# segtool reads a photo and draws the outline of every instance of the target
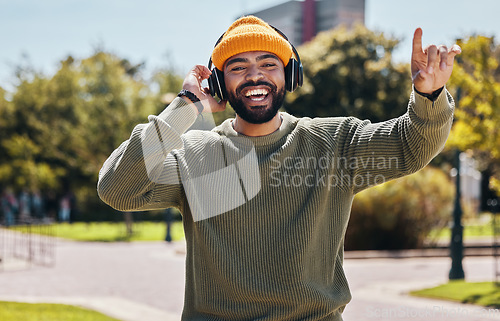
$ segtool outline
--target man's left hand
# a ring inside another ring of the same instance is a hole
[[[412,54],[411,63],[411,68],[412,78],[415,89],[422,93],[431,94],[435,91],[445,86],[451,75],[455,56],[461,53],[461,48],[455,44],[449,49],[445,46],[439,46],[431,45],[423,49],[422,46],[422,29],[417,28],[414,33]]]

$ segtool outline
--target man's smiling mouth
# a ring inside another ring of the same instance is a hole
[[[264,88],[260,88],[256,89],[250,89],[244,93],[244,95],[245,97],[250,99],[250,100],[258,102],[258,101],[262,101],[268,96],[269,92],[269,90]]]

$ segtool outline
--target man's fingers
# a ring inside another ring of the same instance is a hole
[[[423,32],[421,28],[417,28],[414,33],[413,42],[413,47],[412,49],[413,53],[422,53],[422,36]]]
[[[457,44],[454,44],[450,50],[452,52],[456,55],[460,54],[462,51],[461,47]]]
[[[451,49],[450,49],[448,53],[447,64],[449,65],[453,65],[454,60],[455,56],[460,54],[462,51],[460,46],[456,44],[454,45],[453,45]]]
[[[210,70],[205,66],[201,65],[198,65],[194,67],[192,71],[195,76],[199,79],[201,80],[208,79],[208,78],[211,74]]]
[[[201,66],[203,67],[203,79],[208,79],[212,72],[205,66]]]
[[[438,49],[439,55],[439,67],[441,70],[445,70],[447,68],[448,54],[448,48],[445,46],[441,45]]]
[[[434,68],[438,60],[438,49],[435,45],[431,45],[426,49],[427,53],[427,68],[426,72],[431,74],[434,70]]]

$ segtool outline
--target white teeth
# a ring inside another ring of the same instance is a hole
[[[250,90],[244,95],[247,97],[253,96],[266,95],[268,94],[268,90],[266,89],[252,89],[254,90]]]

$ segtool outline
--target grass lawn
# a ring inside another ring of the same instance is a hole
[[[433,288],[413,291],[409,294],[416,296],[436,299],[440,299],[472,304],[495,308],[496,309],[500,308],[500,286],[496,286],[494,282],[487,282],[471,283],[463,281],[453,281]]]
[[[475,239],[483,237],[489,237],[493,236],[493,227],[491,215],[483,214],[480,218],[470,219],[466,220],[462,223],[464,227],[464,239]],[[428,237],[432,240],[437,240],[442,239],[449,240],[451,237],[451,231],[450,227],[441,228],[432,230]],[[500,221],[496,221],[497,228],[500,228]],[[500,230],[496,232],[500,234]]]
[[[479,237],[493,236],[493,228],[490,222],[489,224],[479,225],[464,225],[464,239],[471,239]],[[440,238],[449,239],[451,236],[451,229],[448,227],[441,229],[432,231],[430,235],[431,238],[437,238],[442,239]]]
[[[54,224],[55,236],[78,241],[110,242],[123,241],[164,241],[166,233],[166,225],[162,222],[141,222],[133,224],[133,234],[127,235],[125,223],[100,222],[84,223],[78,222],[73,224],[65,223],[58,223]],[[177,221],[172,224],[171,233],[174,241],[184,239],[182,223]],[[44,229],[38,230],[33,228],[33,232],[39,232],[42,234],[49,231]],[[12,229],[25,230],[22,225],[10,228]]]
[[[112,318],[98,312],[70,305],[56,304],[36,304],[26,303],[8,302],[0,301],[0,320],[5,321],[88,321],[121,321],[117,319]]]

